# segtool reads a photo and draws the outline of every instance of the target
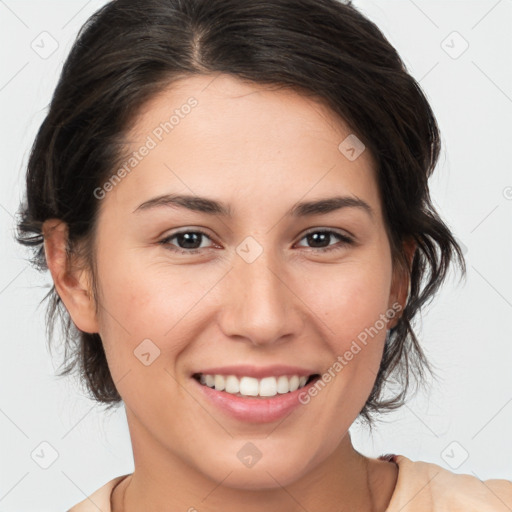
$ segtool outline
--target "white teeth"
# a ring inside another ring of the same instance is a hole
[[[220,375],[215,375],[214,377],[214,381],[215,389],[221,391],[225,389],[225,380],[224,376]]]
[[[277,382],[275,377],[262,378],[259,384],[259,396],[275,396],[277,393]]]
[[[277,392],[280,393],[285,393],[289,392],[290,387],[289,384],[289,379],[285,376],[280,376],[277,380]]]
[[[295,375],[291,377],[290,382],[290,391],[295,391],[299,386],[299,377]]]
[[[238,378],[232,375],[228,376],[227,375],[226,382],[225,391],[229,393],[235,394],[239,392],[240,390],[240,384]]]
[[[252,396],[269,397],[294,391],[305,386],[308,376],[300,376],[295,375],[291,376],[267,377],[260,379],[245,376],[240,379],[237,376],[231,375],[226,376],[222,375],[205,375],[201,374],[199,380],[202,384],[219,391],[224,391],[233,394],[237,394],[245,396]]]
[[[240,394],[247,396],[257,396],[259,393],[259,384],[258,379],[250,377],[245,377],[245,376],[240,379]]]

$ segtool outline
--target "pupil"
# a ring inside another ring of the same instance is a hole
[[[314,246],[316,242],[317,244],[320,238],[320,245],[323,238],[324,243],[325,241],[329,242],[330,233],[314,233],[308,235],[308,242],[314,241],[313,242],[313,247],[318,247],[319,245]],[[323,247],[326,245],[321,245],[319,246]]]
[[[178,240],[185,243],[185,246],[183,247],[182,243],[178,244],[183,248],[186,248],[190,249],[199,248],[194,246],[195,243],[196,245],[199,238],[201,235],[198,233],[182,233],[178,235]],[[194,245],[192,247],[186,244],[190,244]],[[200,242],[199,245],[200,247]]]

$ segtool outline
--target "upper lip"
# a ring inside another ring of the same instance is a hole
[[[212,367],[193,372],[192,375],[199,374],[212,375],[216,374],[221,375],[233,375],[239,377],[247,376],[259,379],[272,376],[276,377],[284,375],[296,376],[310,376],[318,373],[313,370],[296,366],[282,365],[275,365],[263,367],[258,367],[250,365],[239,365],[235,366]]]

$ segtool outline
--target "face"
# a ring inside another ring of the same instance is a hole
[[[96,243],[97,273],[100,302],[97,324],[114,381],[127,407],[136,464],[143,456],[143,447],[165,459],[217,481],[230,472],[229,485],[241,488],[276,487],[267,470],[283,485],[299,478],[332,454],[362,408],[375,382],[388,326],[381,319],[395,307],[399,283],[394,276],[389,242],[386,235],[373,158],[368,151],[350,151],[350,130],[325,107],[292,91],[244,83],[228,75],[185,78],[147,104],[129,135],[129,151],[138,153],[117,181],[103,187]],[[292,401],[281,392],[275,398],[226,398],[229,392],[212,390],[192,377],[199,373],[269,377],[318,374],[324,377],[294,392]],[[162,199],[164,195],[189,196],[189,201]],[[343,198],[317,207],[314,202]],[[254,453],[259,460],[252,467],[248,461]]]

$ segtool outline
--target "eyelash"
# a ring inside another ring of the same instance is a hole
[[[318,229],[305,233],[300,241],[310,235],[319,233],[333,235],[340,240],[341,245],[337,246],[336,245],[323,248],[309,248],[311,249],[323,253],[339,250],[347,246],[354,245],[354,240],[347,236],[331,230],[324,230]],[[180,254],[195,254],[201,251],[201,248],[195,249],[191,249],[169,248],[169,241],[182,234],[192,233],[199,234],[211,240],[211,238],[203,231],[199,229],[195,229],[193,230],[188,230],[175,233],[163,239],[159,243],[167,248],[167,249]]]

